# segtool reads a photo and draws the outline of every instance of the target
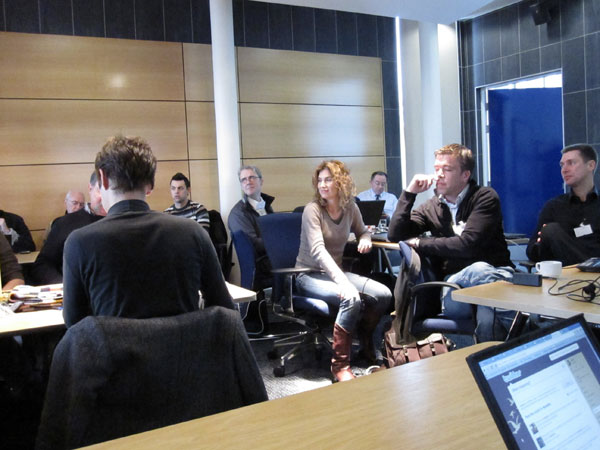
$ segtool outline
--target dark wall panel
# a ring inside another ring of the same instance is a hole
[[[477,116],[477,103],[472,100],[472,89],[497,81],[542,74],[558,70],[562,70],[563,82],[562,106],[564,115],[564,144],[586,141],[596,147],[600,146],[600,40],[600,0],[556,0],[550,7],[551,22],[536,26],[529,9],[529,1],[522,1],[495,12],[459,23],[459,53],[461,86],[462,133],[465,144],[475,144],[477,140],[475,122],[469,118]],[[500,37],[500,57],[498,57],[497,39],[498,33]]]

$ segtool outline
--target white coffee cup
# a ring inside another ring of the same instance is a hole
[[[537,271],[544,277],[551,278],[559,278],[561,274],[562,270],[562,263],[559,261],[544,261],[538,262],[535,266]]]

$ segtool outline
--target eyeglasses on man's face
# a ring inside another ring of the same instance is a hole
[[[253,182],[260,178],[259,177],[254,175],[250,175],[252,176],[245,177],[240,179],[240,183],[243,184],[247,183],[248,182]]]

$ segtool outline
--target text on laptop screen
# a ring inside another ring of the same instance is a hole
[[[480,368],[498,404],[506,422],[520,448],[542,449],[600,448],[600,358],[580,324],[575,323],[561,329],[528,342],[479,362]]]

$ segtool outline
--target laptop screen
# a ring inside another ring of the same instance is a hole
[[[467,361],[508,447],[522,449],[577,449],[594,448],[600,441],[600,355],[597,342],[581,316],[577,316],[560,323],[474,354],[467,357]]]
[[[357,204],[361,213],[362,218],[365,225],[378,225],[382,215],[385,202],[384,200],[376,200],[372,201],[358,201]]]

